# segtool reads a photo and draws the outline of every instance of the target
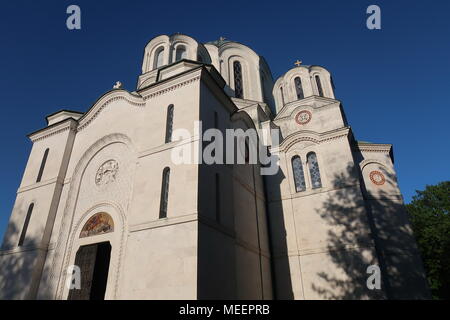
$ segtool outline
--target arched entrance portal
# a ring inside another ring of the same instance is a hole
[[[110,262],[111,254],[111,245],[109,241],[104,242],[94,243],[80,246],[75,257],[75,266],[79,267],[80,273],[81,287],[78,289],[75,288],[70,290],[68,300],[104,300],[107,285]],[[79,238],[84,238],[109,233],[114,231],[114,224],[112,219],[107,213],[98,213],[91,217],[85,224],[80,233]]]
[[[94,244],[82,246],[77,250],[75,261],[75,265],[80,268],[81,281],[81,285],[80,289],[70,289],[68,300],[104,300],[106,290],[109,268],[111,252],[111,244],[108,242],[103,242]]]

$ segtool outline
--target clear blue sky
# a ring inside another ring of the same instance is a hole
[[[0,237],[3,237],[31,146],[25,135],[45,126],[45,116],[63,108],[86,111],[100,95],[111,89],[115,81],[120,80],[128,90],[134,90],[140,71],[144,46],[153,36],[178,32],[190,35],[202,43],[222,36],[247,45],[266,58],[275,79],[292,67],[295,60],[300,59],[305,63],[325,66],[333,74],[337,98],[343,102],[347,117],[358,140],[394,144],[395,163],[401,189],[408,203],[416,190],[450,178],[450,135],[449,131],[450,105],[450,1],[363,0],[267,1],[223,1],[102,1],[28,1],[17,0],[0,2],[0,105],[2,113],[1,132]],[[82,12],[82,31],[69,31],[66,27],[66,7],[71,4],[80,5]],[[366,8],[372,4],[380,5],[382,12],[382,31],[371,31],[366,28]]]

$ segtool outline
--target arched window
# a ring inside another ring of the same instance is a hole
[[[31,203],[28,208],[27,214],[25,219],[21,234],[19,239],[18,246],[22,246],[24,242],[27,231],[28,226],[30,221],[32,212],[34,207],[34,203]]]
[[[316,155],[313,151],[307,155],[307,161],[310,174],[311,178],[311,184],[313,189],[317,188],[321,188],[322,186],[320,174],[319,166]]]
[[[249,144],[249,140],[247,139],[245,139],[245,148],[244,159],[246,164],[250,163],[249,162],[250,154]]]
[[[176,48],[175,59],[175,61],[180,61],[178,60],[186,59],[187,54],[186,47],[182,45],[181,45]]]
[[[283,87],[280,87],[280,91],[281,97],[282,106],[284,106],[285,102],[284,97]]]
[[[297,97],[299,100],[304,98],[304,94],[302,84],[300,77],[296,77],[294,80],[295,86]]]
[[[233,65],[234,75],[235,96],[237,98],[242,98],[244,97],[243,88],[243,84],[242,69],[241,65],[239,61],[234,61]]]
[[[172,140],[173,125],[174,107],[172,103],[168,108],[167,113],[166,128],[166,132],[165,143],[170,143]]]
[[[163,171],[162,184],[161,194],[160,209],[159,218],[167,218],[168,200],[169,186],[170,168],[166,167]]]
[[[163,65],[164,53],[164,49],[165,48],[161,47],[156,50],[154,60],[154,69],[161,67]]]
[[[323,97],[324,96],[322,87],[321,80],[318,74],[317,76],[316,74],[315,78],[317,86],[319,96]]]
[[[261,84],[261,89],[262,93],[263,101],[267,102],[265,88],[265,78],[263,74],[262,73],[260,78]]]
[[[299,156],[294,156],[291,161],[292,161],[292,167],[296,192],[306,191],[306,187],[304,173],[302,164],[301,159]]]
[[[44,153],[41,163],[37,178],[36,183],[37,181],[37,183],[41,181],[44,170],[48,156],[49,152],[49,148],[47,148]]]

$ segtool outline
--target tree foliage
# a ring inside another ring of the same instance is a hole
[[[432,293],[434,299],[450,299],[450,198],[450,181],[445,181],[433,186],[426,186],[425,191],[417,191],[411,203],[407,205],[407,209],[411,217],[411,221],[414,232],[422,257],[426,271],[428,280]]]

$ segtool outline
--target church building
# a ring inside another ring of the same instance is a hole
[[[343,105],[337,98],[331,74],[325,67],[297,63],[275,80],[265,59],[244,44],[223,39],[203,44],[182,33],[154,37],[144,48],[142,71],[134,91],[125,91],[119,81],[85,112],[61,110],[45,117],[48,125],[28,135],[32,146],[0,252],[0,299],[375,299],[421,299],[430,297],[424,271],[396,178],[393,148],[391,144],[357,141],[346,118]],[[227,129],[256,130],[258,142],[277,159],[277,170],[272,174],[260,174],[267,164],[248,162],[248,145],[235,151],[245,154],[245,163],[207,163],[200,161],[174,163],[173,156],[180,145],[199,153],[209,145],[201,137],[211,127],[225,134]],[[176,135],[180,128],[190,133],[182,139]]]

